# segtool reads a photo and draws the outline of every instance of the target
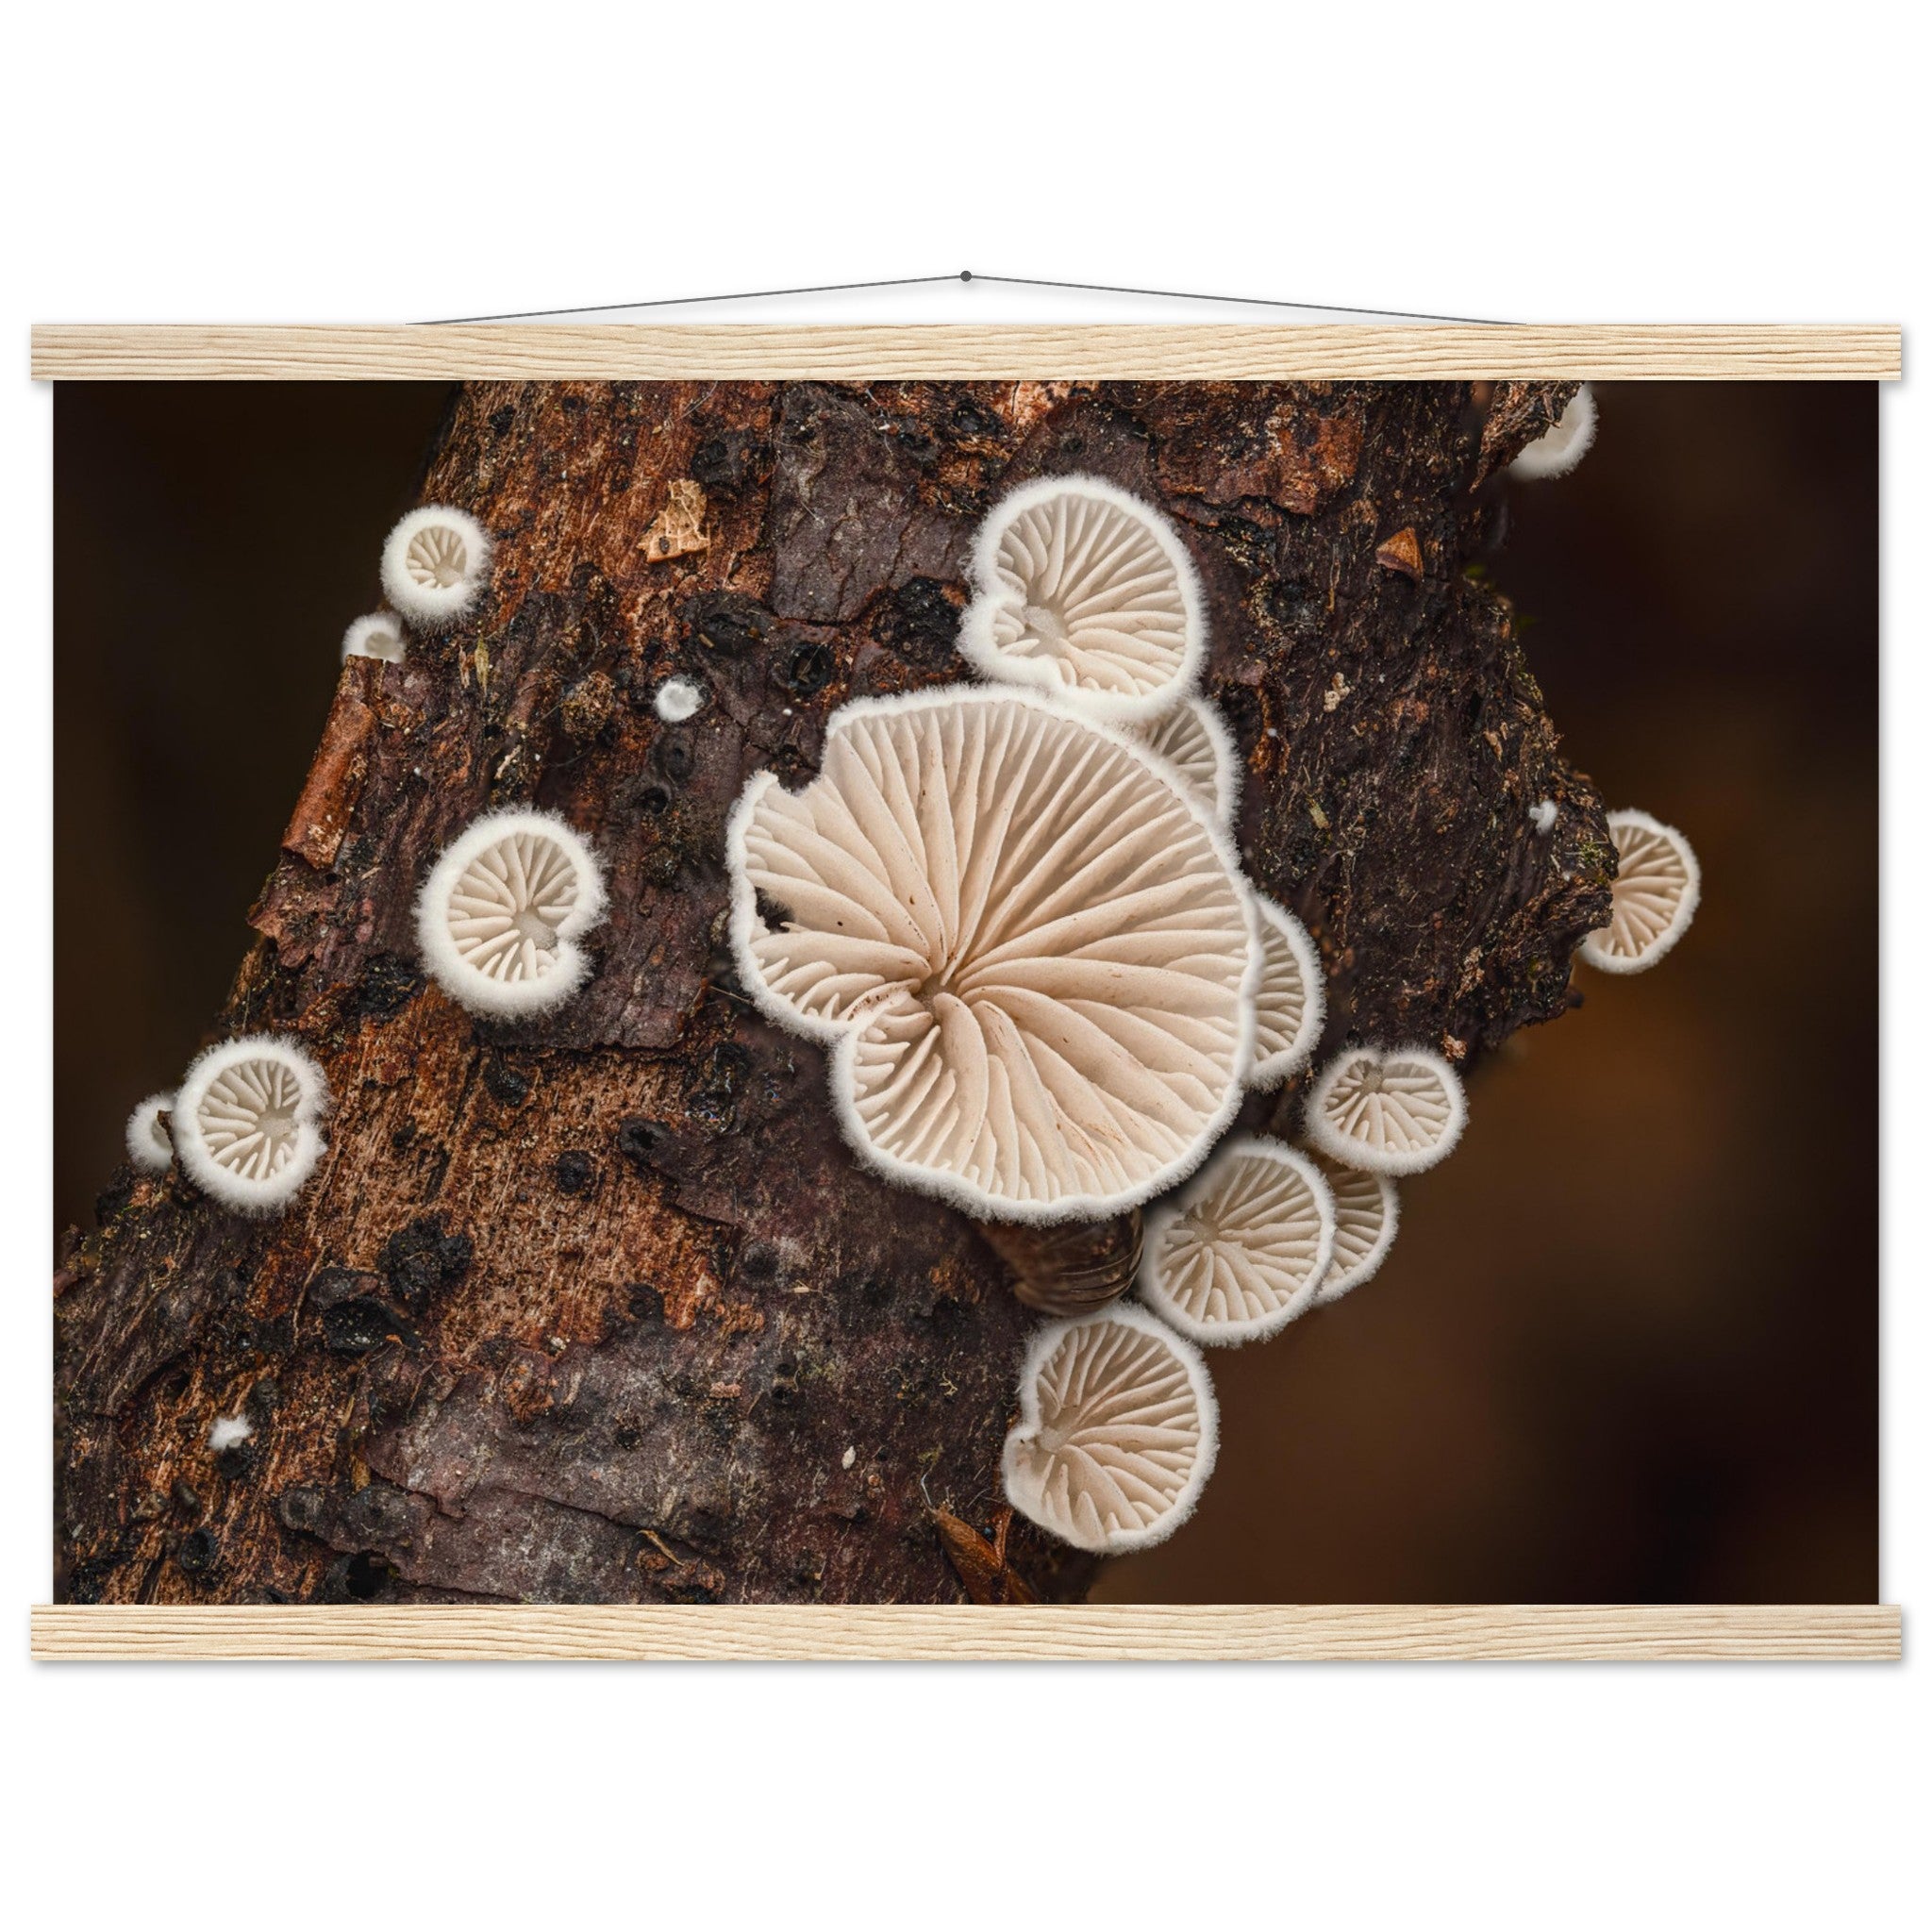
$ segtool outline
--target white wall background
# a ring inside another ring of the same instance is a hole
[[[48,1343],[50,395],[25,379],[29,321],[428,319],[958,270],[1513,320],[1926,321],[1924,113],[1895,7],[1848,0],[1822,14],[1631,0],[1613,10],[1521,4],[1050,9],[1044,6],[643,8],[339,3],[322,9],[226,6],[39,8],[9,29],[5,422],[8,754],[0,762],[12,942],[0,952],[12,1030],[0,1137],[7,1290],[0,1301],[4,1740],[0,1907],[13,1923],[841,1924],[1844,1924],[1925,1899],[1927,1681],[1923,1667],[786,1668],[41,1668],[26,1664],[26,1607],[48,1593]],[[1884,1593],[1915,1610],[1932,1605],[1929,1239],[1915,1211],[1932,1131],[1911,1096],[1932,1079],[1924,1014],[1931,791],[1917,724],[1932,712],[1925,550],[1932,484],[1925,403],[1909,383],[1886,395],[1888,1182]],[[774,307],[774,317],[1144,319],[1167,307],[956,287]],[[1807,1132],[1801,1060],[1790,1117],[1766,1131]]]

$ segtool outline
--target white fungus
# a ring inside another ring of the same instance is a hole
[[[689,676],[678,675],[666,680],[655,692],[654,705],[658,717],[668,723],[681,723],[695,715],[705,703],[704,688]]]
[[[1019,1422],[1007,1438],[1002,1463],[1005,1492],[1011,1507],[1061,1540],[1086,1551],[1113,1555],[1145,1548],[1169,1537],[1191,1514],[1214,1465],[1218,1418],[1208,1371],[1197,1350],[1143,1310],[1118,1305],[1095,1315],[1047,1324],[1033,1339],[1022,1371]]]
[[[1586,383],[1580,387],[1555,425],[1526,446],[1509,465],[1509,475],[1524,481],[1560,477],[1574,469],[1589,450],[1596,433],[1597,412],[1591,387]]]
[[[1012,491],[991,510],[975,540],[971,567],[975,597],[961,618],[959,649],[988,677],[1039,687],[1091,718],[1121,724],[1149,720],[1185,696],[1195,676],[1207,637],[1203,603],[1191,558],[1165,518],[1141,500],[1095,477],[1065,476],[1043,479]]]
[[[1253,1088],[1273,1089],[1305,1065],[1319,1041],[1325,1020],[1325,983],[1314,944],[1300,922],[1266,895],[1253,894],[1259,922],[1262,962],[1256,991],[1256,1043],[1247,1081]]]
[[[1466,1122],[1466,1104],[1459,1077],[1442,1057],[1420,1046],[1387,1049],[1366,1047],[1348,1050],[1335,1058],[1317,1081],[1307,1103],[1306,1133],[1316,1148],[1345,1164],[1384,1174],[1413,1174],[1435,1165],[1451,1152]]]
[[[215,1418],[210,1428],[208,1442],[208,1448],[217,1454],[238,1446],[250,1439],[254,1432],[251,1424],[243,1416]]]
[[[1701,897],[1701,871],[1692,848],[1681,833],[1639,810],[1623,810],[1609,813],[1607,823],[1620,860],[1613,887],[1610,924],[1587,936],[1577,950],[1587,963],[1608,974],[1630,974],[1643,971],[1660,961],[1689,928]]]
[[[1315,1153],[1312,1158],[1330,1188],[1335,1211],[1335,1240],[1329,1267],[1313,1298],[1316,1306],[1326,1306],[1367,1280],[1379,1269],[1396,1236],[1399,1216],[1396,1185],[1387,1174],[1365,1172]]]
[[[858,1156],[877,1170],[987,1219],[1040,1223],[1113,1215],[1191,1173],[1235,1112],[1252,1044],[1252,991],[1259,957],[1238,860],[1224,838],[1131,741],[1028,693],[953,687],[844,706],[828,723],[821,776],[794,794],[762,772],[748,784],[727,829],[735,952],[746,985],[763,1011],[785,1028],[834,1043],[830,1086],[841,1125]]]
[[[479,524],[466,512],[445,506],[425,506],[405,515],[386,539],[381,564],[382,588],[391,606],[412,624],[430,631],[445,628],[462,617],[475,605],[488,570],[491,541]]]
[[[1535,831],[1541,836],[1546,836],[1553,830],[1557,815],[1557,808],[1554,799],[1544,798],[1533,808],[1530,816]]]
[[[1177,781],[1199,800],[1209,816],[1224,826],[1231,824],[1239,798],[1240,764],[1233,739],[1216,708],[1201,698],[1185,699],[1151,722],[1127,727],[1130,735],[1168,766]]]
[[[392,663],[404,661],[406,654],[406,636],[402,621],[391,611],[377,611],[355,620],[346,629],[341,645],[341,657],[344,661],[354,657],[363,657]]]
[[[1154,1311],[1198,1343],[1235,1344],[1274,1335],[1311,1305],[1330,1267],[1335,1233],[1335,1208],[1328,1184],[1308,1156],[1267,1139],[1252,1138],[1230,1141],[1172,1203],[1150,1215],[1140,1279],[1142,1295]]]
[[[327,1083],[309,1055],[289,1041],[265,1036],[245,1036],[208,1049],[192,1064],[181,1085],[171,1117],[176,1152],[189,1177],[220,1204],[241,1213],[261,1215],[280,1212],[308,1178],[325,1147],[319,1124],[328,1106]]]
[[[174,1109],[175,1095],[171,1092],[161,1092],[146,1097],[131,1113],[125,1125],[125,1145],[129,1159],[138,1170],[150,1174],[165,1173],[173,1160],[174,1144],[159,1116]]]
[[[555,1007],[569,998],[584,981],[591,961],[576,941],[602,920],[606,900],[599,865],[589,846],[566,822],[552,814],[509,808],[475,820],[443,853],[425,882],[416,912],[423,962],[443,990],[470,1011],[500,1018],[522,1017]]]

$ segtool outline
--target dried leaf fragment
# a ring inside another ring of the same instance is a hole
[[[708,503],[702,488],[691,478],[679,478],[670,484],[667,503],[649,527],[639,546],[650,563],[661,562],[708,550],[710,543],[702,527]]]
[[[1386,569],[1403,574],[1420,583],[1424,573],[1421,549],[1413,528],[1406,526],[1377,547],[1375,557],[1377,563]]]

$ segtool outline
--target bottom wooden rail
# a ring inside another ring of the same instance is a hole
[[[378,1659],[409,1660],[584,1659],[1508,1659],[1526,1660],[1899,1659],[1902,1618],[1898,1606],[1222,1606],[1016,1607],[758,1606],[253,1607],[39,1606],[32,1612],[32,1653],[38,1659]]]

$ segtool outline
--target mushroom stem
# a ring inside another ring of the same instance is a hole
[[[1108,1219],[1040,1225],[1007,1223],[974,1222],[980,1234],[1011,1272],[1013,1292],[1023,1304],[1051,1315],[1069,1316],[1091,1312],[1116,1300],[1132,1285],[1141,1258],[1142,1224],[1139,1208]]]

